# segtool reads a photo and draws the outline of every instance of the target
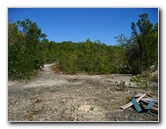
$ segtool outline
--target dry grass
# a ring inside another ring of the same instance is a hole
[[[53,71],[55,72],[53,73],[62,73],[58,67],[59,66],[54,65],[49,68]]]

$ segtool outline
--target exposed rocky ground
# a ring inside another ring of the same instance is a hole
[[[68,75],[60,73],[56,73],[50,69],[50,65],[48,64],[34,77],[30,81],[26,82],[16,81],[8,81],[8,120],[11,121],[46,121],[52,122],[65,121],[97,121],[102,122],[106,121],[109,122],[120,121],[124,122],[141,121],[148,121],[159,122],[159,116],[150,112],[138,113],[135,109],[131,107],[124,110],[119,108],[124,105],[130,101],[133,95],[137,93],[149,93],[158,96],[156,91],[141,89],[135,86],[135,82],[131,83],[130,80],[132,76],[130,75],[119,74],[99,75],[84,75],[86,74],[78,75]],[[125,81],[126,88],[120,89],[117,85],[121,80]]]

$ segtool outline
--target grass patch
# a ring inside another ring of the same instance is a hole
[[[127,82],[121,80],[118,84],[117,82],[117,86],[119,87],[119,90],[125,91],[127,87],[125,83]]]
[[[94,109],[94,107],[92,105],[90,108],[90,111],[93,111]]]

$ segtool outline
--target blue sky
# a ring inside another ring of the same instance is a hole
[[[139,14],[147,13],[149,17],[149,20],[155,25],[158,21],[158,8],[8,8],[8,19],[12,21],[13,22],[25,20],[27,18],[29,18],[32,22],[36,22],[39,28],[41,28],[42,32],[46,34],[49,41],[53,41],[57,42],[68,41],[79,42],[84,41],[89,38],[92,41],[100,40],[101,42],[106,44],[109,45],[116,45],[116,40],[113,38],[121,34],[125,34],[126,36],[130,36],[132,30],[131,29],[131,23],[134,22],[136,23],[139,18]]]

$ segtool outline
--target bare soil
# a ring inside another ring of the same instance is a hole
[[[158,115],[153,114],[149,112],[139,113],[133,108],[131,107],[124,110],[120,109],[120,107],[126,104],[131,100],[132,96],[138,93],[148,93],[152,94],[151,90],[146,90],[138,88],[139,87],[134,88],[135,84],[130,82],[132,75],[120,74],[98,75],[87,75],[83,74],[73,75],[67,75],[60,73],[56,73],[50,69],[51,64],[46,64],[42,71],[41,71],[34,77],[30,81],[26,82],[20,81],[8,81],[8,121],[12,122],[27,121],[40,121],[51,122],[68,121],[103,122],[112,122],[116,121],[129,122],[136,121],[134,122],[145,121],[158,122]],[[121,89],[117,86],[117,82],[121,81],[121,80],[125,81],[129,88]]]

